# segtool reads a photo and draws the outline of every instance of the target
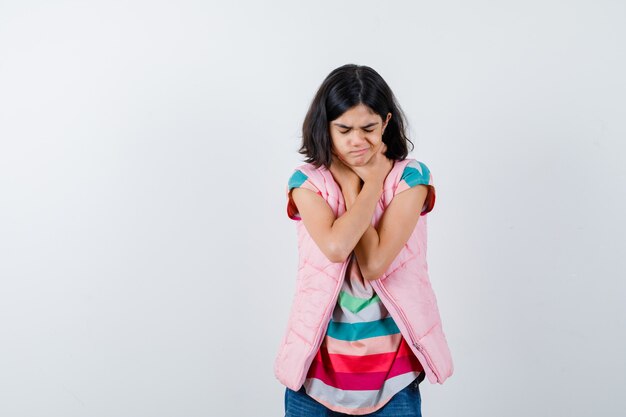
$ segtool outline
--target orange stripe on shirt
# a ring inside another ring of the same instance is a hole
[[[339,354],[355,356],[362,356],[372,354],[395,352],[396,347],[402,338],[401,334],[397,334],[375,337],[354,341],[346,341],[335,339],[331,337],[325,337],[323,345],[330,354]]]

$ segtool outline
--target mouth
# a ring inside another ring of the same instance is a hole
[[[351,155],[358,156],[363,154],[368,151],[369,148],[364,148],[364,149],[353,151],[350,152]]]

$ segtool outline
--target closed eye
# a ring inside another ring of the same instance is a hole
[[[345,130],[340,130],[338,131],[342,134],[347,134],[354,127],[344,125],[339,123],[332,123],[339,129],[343,129]],[[366,125],[362,126],[361,127],[362,130],[368,133],[371,133],[375,130],[375,126],[378,125],[378,122],[373,122]]]
[[[348,129],[348,130],[341,131],[340,129],[340,132],[342,134],[347,134],[352,129]],[[370,133],[374,131],[374,129],[364,129],[362,130],[368,133]]]

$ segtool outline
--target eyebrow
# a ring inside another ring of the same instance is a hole
[[[338,127],[346,129],[351,129],[352,127],[353,126],[348,126],[338,123],[334,122],[333,124]],[[361,127],[361,128],[365,129],[366,128],[372,127],[378,124],[378,122],[373,122],[366,125]]]

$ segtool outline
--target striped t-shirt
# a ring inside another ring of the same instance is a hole
[[[395,394],[403,389],[419,376],[423,379],[423,368],[405,341],[393,319],[368,281],[364,280],[360,272],[356,258],[351,255],[344,281],[324,339],[308,371],[304,384],[307,394],[333,411],[356,415],[371,413],[385,405]],[[395,194],[420,184],[429,185],[429,192],[421,213],[425,215],[433,209],[435,198],[435,192],[430,173],[425,164],[413,159],[405,168]],[[301,171],[296,170],[289,181],[288,191],[299,186],[320,193]],[[289,196],[288,215],[293,219],[300,220],[297,208]]]

